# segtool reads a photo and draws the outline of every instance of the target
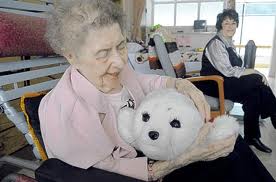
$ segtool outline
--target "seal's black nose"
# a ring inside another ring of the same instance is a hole
[[[158,139],[159,135],[160,134],[156,131],[150,131],[148,134],[151,139],[154,140]]]

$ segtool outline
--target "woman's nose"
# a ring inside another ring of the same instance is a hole
[[[112,65],[118,67],[118,68],[122,68],[125,64],[125,58],[117,52],[114,54],[113,55],[111,59],[112,59],[111,62],[112,60]]]

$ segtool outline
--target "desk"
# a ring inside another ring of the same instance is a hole
[[[187,74],[188,73],[199,73],[202,67],[201,61],[197,61],[195,62],[184,62]]]

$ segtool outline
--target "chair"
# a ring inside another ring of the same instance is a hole
[[[38,115],[38,108],[41,100],[46,93],[44,92],[40,93],[35,92],[24,94],[21,98],[21,107],[24,113],[29,130],[32,137],[34,141],[34,144],[38,150],[43,162],[37,163],[12,157],[7,156],[0,158],[0,165],[3,158],[4,163],[12,164],[21,168],[30,169],[35,172],[35,179],[29,177],[21,174],[11,174],[5,177],[1,182],[54,182],[76,182],[74,181],[90,182],[92,178],[96,182],[105,181],[109,181],[112,177],[112,181],[116,182],[128,180],[126,181],[131,182],[140,182],[142,181],[129,177],[124,177],[124,176],[107,171],[91,167],[87,169],[83,169],[75,167],[55,158],[48,159],[46,153],[41,135],[39,118]]]
[[[7,139],[0,138],[0,167],[6,164],[33,171],[41,177],[39,181],[57,181],[55,176],[46,176],[52,171],[45,171],[45,166],[43,160],[47,159],[40,131],[38,116],[38,106],[44,94],[39,92],[46,92],[52,89],[57,83],[60,77],[69,66],[68,62],[63,58],[55,55],[52,49],[44,41],[44,37],[46,22],[46,15],[40,12],[48,11],[53,6],[47,6],[10,0],[4,1],[0,1],[0,57],[15,57],[13,56],[29,57],[30,60],[19,61],[17,60],[5,62],[0,62],[0,114],[4,114],[12,124],[15,131],[19,130],[19,136],[21,136],[24,146],[28,143],[33,147],[33,152],[38,161],[25,160],[14,156],[9,156],[9,154],[15,151],[3,152],[7,148],[11,146],[6,144],[12,141],[7,136]],[[5,177],[2,182],[7,181],[27,182],[27,177],[19,174],[12,174]],[[108,176],[112,173],[108,171],[99,173],[91,173],[88,182],[95,178],[99,178],[100,175]],[[11,101],[21,98],[21,105],[23,112],[21,112],[12,106]],[[74,181],[83,181],[78,176],[80,169],[76,170],[65,171],[75,176]],[[62,162],[54,162],[50,160],[51,168]],[[51,170],[57,174],[64,174],[64,171]],[[118,179],[113,175],[115,181],[122,181],[119,174]],[[63,163],[64,168],[73,168]],[[50,162],[46,162],[46,170]],[[34,179],[28,178],[28,181],[35,181]],[[106,181],[104,176],[100,181]],[[48,2],[51,0],[40,0]],[[85,170],[81,173],[87,173]],[[97,171],[95,168],[91,170]],[[17,145],[14,143],[11,145]]]
[[[48,159],[43,141],[41,132],[40,127],[39,115],[38,114],[39,105],[42,99],[46,94],[46,92],[35,92],[31,93],[27,93],[25,94],[21,97],[20,106],[25,116],[28,127],[28,129],[33,139],[34,144],[40,157],[43,161]]]
[[[8,61],[0,61],[0,114],[4,114],[11,123],[5,131],[12,130],[12,135],[8,137],[0,142],[0,167],[4,164],[9,164],[24,169],[34,171],[41,165],[40,161],[34,161],[26,160],[8,155],[29,143],[33,148],[33,152],[37,159],[45,158],[40,153],[36,145],[37,138],[33,134],[35,131],[25,118],[23,113],[12,106],[11,101],[18,99],[26,92],[38,92],[52,89],[57,83],[60,76],[66,69],[68,65],[67,61],[60,57],[55,56],[53,51],[50,47],[44,40],[44,36],[46,24],[46,16],[43,12],[47,11],[53,7],[49,5],[37,4],[10,0],[0,1],[0,48],[0,57],[17,57],[15,58],[9,58]],[[17,174],[12,174],[3,178],[3,181],[35,181],[25,176]],[[16,142],[11,143],[15,139],[14,135],[17,135]],[[21,57],[21,61],[16,59],[18,56]]]
[[[139,57],[139,51],[143,49],[143,48],[140,44],[132,42],[128,42],[130,43],[127,43],[128,53],[128,64],[136,71],[145,74],[152,74],[165,75],[164,71],[160,69],[154,70],[150,69],[148,61],[144,61],[140,62],[137,60]]]
[[[254,69],[255,65],[256,53],[257,48],[254,41],[253,40],[249,40],[245,47],[244,62],[244,64],[245,68],[249,68]]]
[[[223,78],[220,76],[214,75],[212,76],[205,76],[195,77],[185,78],[192,82],[205,81],[214,81],[217,83],[218,87],[219,94],[219,98],[215,98],[210,96],[205,95],[205,97],[207,101],[211,107],[211,116],[214,117],[227,113],[233,108],[234,104],[232,101],[224,99],[224,95]],[[152,38],[154,39],[156,51],[163,69],[167,76],[173,77],[175,78],[177,77],[171,61],[168,52],[164,43],[161,36],[157,34]]]
[[[58,57],[50,57],[48,58],[39,58],[31,60],[8,62],[0,63],[0,72],[10,72],[10,74],[0,76],[0,105],[3,112],[7,117],[25,137],[28,143],[33,146],[33,152],[37,159],[44,159],[48,158],[39,151],[41,151],[40,147],[37,149],[37,145],[39,138],[35,137],[35,133],[39,127],[37,123],[33,123],[29,120],[28,116],[32,111],[25,107],[26,102],[32,102],[28,100],[30,97],[39,96],[42,98],[43,94],[32,94],[24,95],[25,93],[32,92],[36,92],[47,91],[51,89],[55,86],[58,81],[60,76],[69,66],[67,62],[64,58]],[[3,158],[0,158],[0,163],[10,163],[20,167],[20,166],[24,168],[28,162],[15,159],[15,160],[8,156],[4,156]],[[20,98],[21,98],[21,106],[24,113],[20,112],[18,112],[12,105],[11,107],[10,101],[14,100]],[[26,168],[33,170],[39,166],[30,161]],[[31,80],[32,84],[30,85],[26,85],[20,84],[27,80]],[[21,70],[28,68],[32,70],[21,72],[15,72],[15,70]],[[14,85],[13,89],[7,86],[12,84]],[[35,79],[39,78],[44,78],[39,81]],[[38,108],[39,103],[35,106]],[[26,119],[23,115],[27,116]]]

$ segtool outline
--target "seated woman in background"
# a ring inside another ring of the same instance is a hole
[[[41,101],[39,109],[39,117],[41,125],[41,131],[47,154],[49,158],[57,158],[69,164],[87,170],[93,167],[123,175],[126,181],[134,181],[133,178],[148,181],[164,178],[164,181],[202,181],[208,179],[208,181],[219,182],[233,181],[238,182],[248,181],[255,182],[273,182],[274,180],[262,164],[240,137],[236,140],[236,136],[232,136],[225,140],[215,142],[209,146],[205,146],[199,151],[191,151],[186,154],[180,155],[177,159],[169,161],[157,161],[152,164],[148,164],[148,158],[144,156],[137,156],[136,150],[122,140],[117,131],[117,115],[120,108],[126,106],[130,100],[137,107],[146,94],[155,89],[162,88],[175,88],[180,92],[190,96],[206,121],[210,120],[210,109],[201,92],[187,80],[166,77],[155,75],[144,75],[133,72],[127,65],[127,53],[125,37],[123,36],[124,26],[122,10],[109,0],[65,0],[58,3],[50,15],[48,28],[46,36],[50,44],[56,53],[63,55],[71,65],[66,71],[55,88],[50,91]],[[114,181],[113,176],[109,174],[110,181]],[[190,164],[191,162],[205,160],[205,162],[197,162]],[[75,173],[64,173],[69,176]]]
[[[243,62],[237,52],[232,39],[235,33],[239,23],[239,17],[237,11],[230,9],[225,10],[217,16],[216,28],[218,33],[207,43],[203,53],[201,75],[221,75],[224,79],[224,94],[226,99],[243,104],[244,118],[244,136],[245,140],[249,145],[253,145],[261,151],[269,153],[273,151],[261,142],[260,139],[259,117],[264,118],[270,117],[274,128],[276,128],[276,100],[270,87],[269,87],[265,76],[256,70],[252,69],[247,69],[243,66]],[[197,84],[197,87],[201,89],[206,95],[217,96],[216,90],[213,89],[217,87],[212,85]]]

